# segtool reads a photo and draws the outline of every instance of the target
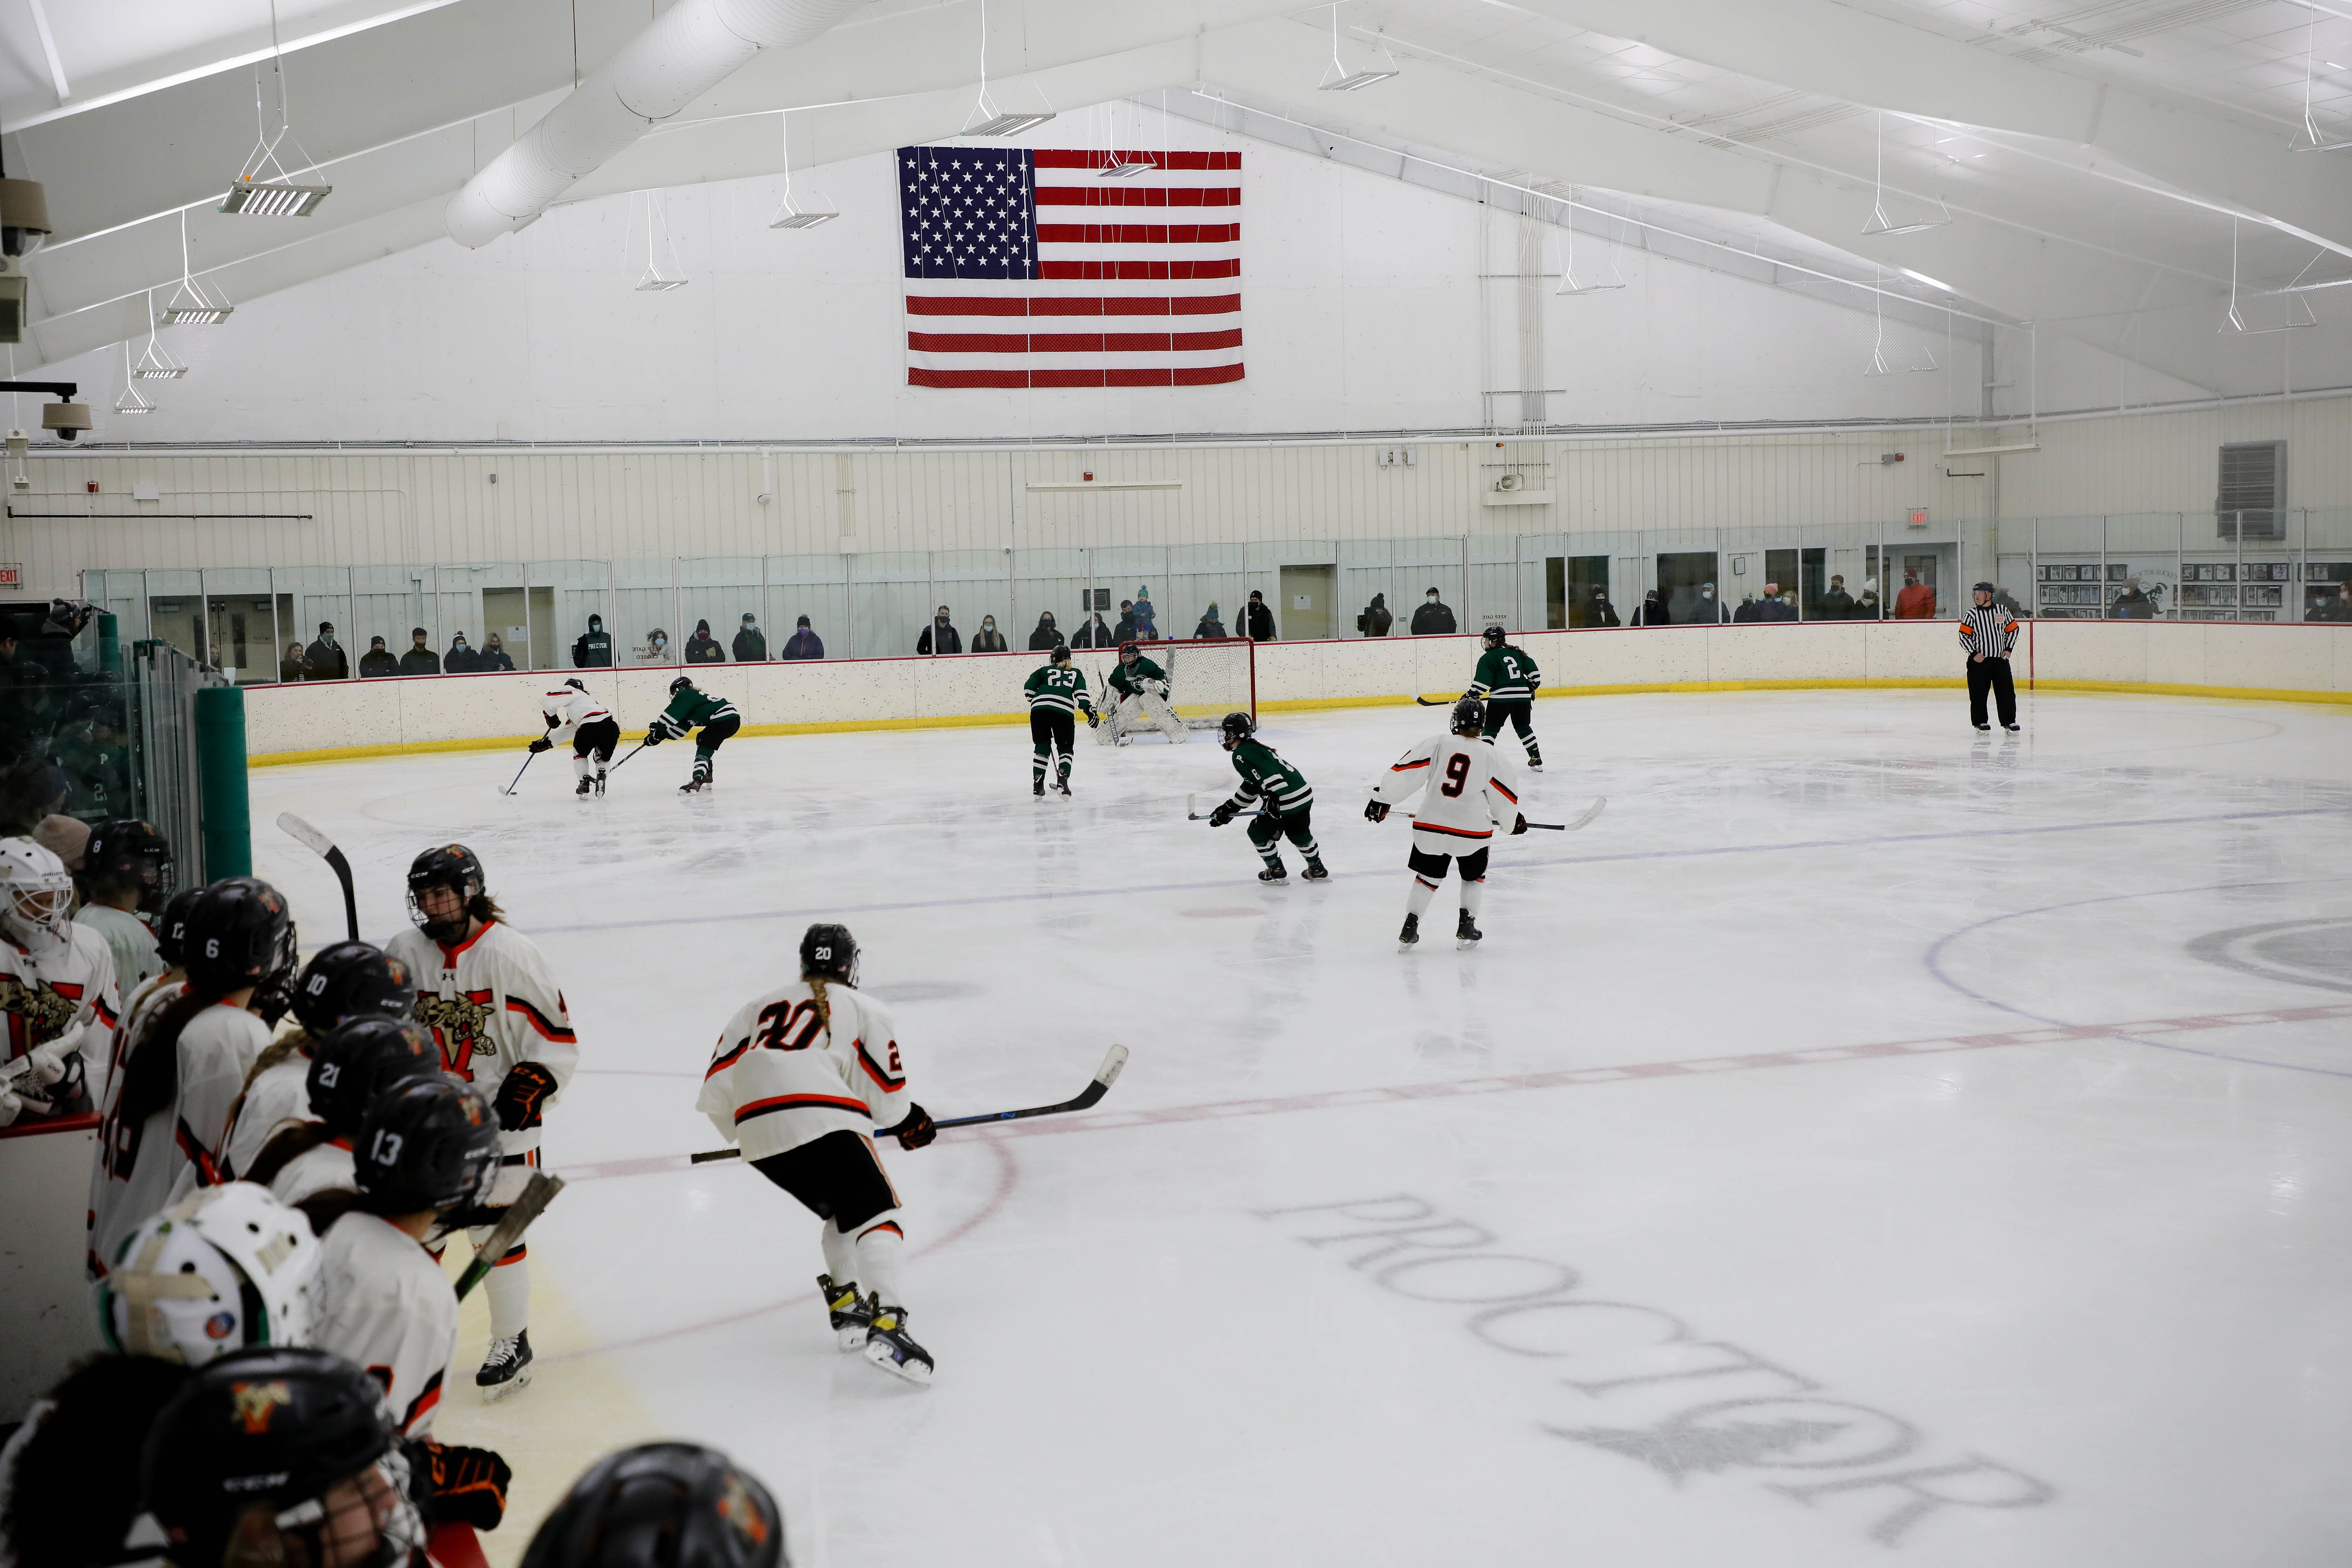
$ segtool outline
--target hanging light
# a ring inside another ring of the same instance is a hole
[[[1116,146],[1116,106],[1107,106],[1108,133],[1106,138],[1106,163],[1096,172],[1098,179],[1120,179],[1136,177],[1152,170],[1156,165],[1148,159],[1137,162],[1124,162]]]
[[[1953,219],[1940,194],[1937,198],[1941,213],[1939,217],[1895,224],[1886,214],[1884,200],[1884,159],[1883,110],[1875,114],[1877,151],[1876,155],[1876,177],[1872,220],[1861,232],[1865,237],[1888,237],[1910,234],[1949,224]]]
[[[257,216],[309,216],[333,188],[330,185],[297,183],[279,161],[277,149],[290,134],[290,113],[278,31],[276,0],[271,0],[270,14],[275,73],[278,87],[280,126],[275,137],[268,133],[263,110],[259,71],[256,69],[257,145],[228,189],[218,210],[225,214]]]
[[[647,191],[648,235],[647,267],[634,287],[636,291],[668,291],[687,285],[689,279],[684,275],[654,193]],[[666,273],[660,266],[659,254],[662,243],[655,238],[657,226],[670,251],[671,269]]]
[[[2325,152],[2352,148],[2352,140],[2330,140],[2324,136],[2316,123],[2312,104],[2312,69],[2315,39],[2315,17],[2307,22],[2305,95],[2302,109],[2302,137],[2290,142],[2290,150],[2299,152]]]
[[[137,373],[133,368],[128,339],[122,344],[125,367],[125,384],[123,391],[112,405],[115,414],[127,416],[150,414],[155,411],[155,405],[141,395],[135,384]]]
[[[157,334],[152,288],[147,291],[150,334],[145,351],[128,373],[131,378],[141,380],[166,380],[183,378],[190,368],[161,346]],[[125,340],[125,354],[129,354],[129,342]]]
[[[788,120],[790,110],[778,111],[782,133],[784,180],[784,191],[782,207],[768,226],[772,229],[794,230],[813,228],[830,221],[839,216],[838,211],[800,207],[795,204],[792,192],[792,168],[789,151]]]
[[[225,321],[234,310],[224,296],[208,290],[194,278],[190,266],[185,208],[179,213],[184,273],[180,284],[160,312],[151,312],[151,321],[163,325],[192,325],[216,324]]]
[[[1616,251],[1613,247],[1610,251],[1611,268],[1607,278],[1592,275],[1580,281],[1574,272],[1574,230],[1571,225],[1562,224],[1567,230],[1560,285],[1556,291],[1559,296],[1573,297],[1625,289],[1626,282],[1618,265]]]
[[[976,106],[958,135],[965,137],[1011,137],[1058,117],[1050,108],[1041,111],[1013,111],[1003,110],[990,99],[987,84],[987,39],[986,0],[982,0],[980,14],[981,37],[980,85]]]
[[[1368,67],[1352,72],[1347,70],[1340,59],[1339,47],[1338,5],[1336,1],[1331,6],[1332,55],[1330,65],[1318,89],[1322,91],[1353,91],[1398,76],[1402,72],[1384,44],[1381,48],[1389,68],[1378,69]]]

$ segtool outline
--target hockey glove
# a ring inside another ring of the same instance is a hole
[[[646,734],[642,743],[647,747],[658,746],[664,738],[659,731],[649,730]]]
[[[67,1071],[66,1060],[55,1043],[35,1046],[26,1055],[31,1066],[21,1080],[21,1087],[35,1089],[46,1089],[66,1077]]]
[[[424,1442],[429,1479],[426,1510],[432,1523],[459,1522],[484,1531],[496,1529],[503,1519],[512,1471],[501,1456],[492,1449],[441,1444],[428,1439]]]
[[[910,1103],[908,1115],[902,1122],[884,1131],[883,1135],[898,1137],[902,1148],[911,1150],[926,1146],[936,1139],[937,1128],[931,1115],[918,1104]]]
[[[533,755],[552,749],[553,742],[543,736],[530,742],[527,751]]]
[[[1213,827],[1221,827],[1227,825],[1234,820],[1237,813],[1232,803],[1228,801],[1214,807],[1207,819]]]
[[[552,1073],[540,1062],[526,1060],[512,1067],[501,1080],[492,1103],[503,1131],[516,1131],[541,1126],[542,1103],[558,1088]]]
[[[1511,836],[1517,836],[1525,834],[1528,829],[1528,823],[1522,813],[1517,816],[1515,824],[1511,830]]]
[[[1087,719],[1089,729],[1097,728],[1101,721],[1099,714],[1090,709],[1087,714]]]
[[[1376,824],[1383,822],[1390,812],[1391,806],[1387,803],[1375,799],[1367,803],[1364,814],[1366,820]]]

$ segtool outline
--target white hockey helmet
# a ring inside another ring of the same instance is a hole
[[[315,1290],[322,1248],[304,1214],[281,1203],[260,1184],[238,1182],[201,1190],[138,1226],[120,1247],[110,1271],[95,1288],[101,1335],[110,1351],[196,1366],[247,1346],[307,1346],[315,1312]]]
[[[0,925],[37,955],[57,952],[70,942],[68,926],[73,912],[74,881],[63,862],[54,852],[23,837],[0,837]]]

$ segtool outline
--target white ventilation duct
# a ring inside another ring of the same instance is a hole
[[[679,0],[455,194],[445,209],[447,231],[460,245],[477,248],[532,221],[562,193],[643,136],[653,123],[671,117],[750,61],[761,48],[803,44],[827,31],[864,0]]]

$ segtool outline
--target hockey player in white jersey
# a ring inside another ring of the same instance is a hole
[[[383,944],[387,953],[405,964],[415,979],[415,1016],[436,1038],[446,1072],[481,1087],[491,1098],[508,1165],[538,1165],[544,1109],[569,1081],[577,1064],[577,1045],[563,995],[539,948],[504,921],[497,903],[487,894],[483,866],[466,846],[453,844],[425,850],[411,864],[407,906],[415,929],[400,932]],[[492,1316],[490,1347],[475,1380],[488,1399],[499,1399],[526,1386],[532,1352],[528,1337],[529,1286],[526,1247],[519,1242],[494,1268],[485,1286]],[[471,1234],[477,1247],[487,1240],[491,1226],[482,1225]]]
[[[1421,791],[1422,802],[1414,825],[1409,863],[1414,878],[1399,943],[1409,947],[1419,941],[1419,921],[1445,875],[1449,860],[1455,862],[1462,880],[1456,939],[1466,945],[1483,938],[1475,920],[1482,899],[1490,843],[1498,826],[1508,821],[1510,835],[1527,832],[1527,820],[1519,809],[1520,786],[1510,761],[1481,735],[1486,715],[1478,699],[1465,697],[1453,707],[1448,733],[1431,737],[1406,752],[1377,784],[1364,814],[1369,821],[1381,822],[1392,807]]]
[[[856,989],[859,950],[845,926],[821,923],[809,927],[801,942],[801,978],[749,1002],[729,1021],[719,1040],[698,1104],[729,1142],[740,1142],[744,1159],[825,1222],[821,1239],[827,1270],[818,1279],[841,1350],[862,1349],[868,1361],[913,1383],[929,1384],[933,1358],[908,1334],[899,1272],[904,1248],[899,1201],[872,1146],[876,1137],[895,1136],[906,1149],[922,1148],[937,1136],[931,1117],[912,1100],[888,1012]]]
[[[229,1112],[271,1033],[251,1006],[290,984],[296,953],[296,931],[283,897],[263,881],[244,877],[213,883],[191,902],[183,936],[187,980],[165,1003],[147,1009],[117,1061],[100,1125],[89,1206],[92,1278],[99,1278],[131,1228],[167,1205],[191,1166],[194,1187],[218,1184]]]
[[[299,1027],[275,1040],[259,1057],[230,1115],[223,1172],[232,1179],[247,1179],[264,1147],[281,1131],[310,1121],[308,1084],[318,1046],[344,1020],[365,1015],[403,1021],[410,1016],[416,993],[407,967],[365,942],[344,941],[320,950],[296,976],[290,1010]]]
[[[0,1127],[25,1114],[41,1116],[84,1108],[88,1086],[103,1082],[120,1009],[110,948],[100,931],[73,921],[73,879],[58,855],[25,837],[0,838],[0,1024],[5,1030],[5,1048],[0,1048]]]
[[[619,728],[610,710],[588,693],[583,682],[575,676],[544,692],[541,706],[548,733],[530,742],[528,751],[534,755],[569,739],[572,743],[577,797],[604,795],[607,770],[619,739]]]

